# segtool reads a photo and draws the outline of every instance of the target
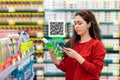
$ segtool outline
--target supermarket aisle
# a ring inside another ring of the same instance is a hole
[[[61,44],[63,44],[67,42],[70,38],[72,34],[73,26],[72,28],[74,15],[77,11],[84,9],[88,9],[93,12],[97,20],[99,26],[101,30],[102,37],[102,41],[105,46],[107,53],[105,57],[103,71],[102,69],[101,79],[99,80],[119,80],[120,78],[120,24],[120,0],[96,0],[98,1],[92,0],[0,0],[0,76],[1,80],[34,80],[47,80],[64,80],[65,76],[65,73],[56,68],[51,59],[49,54],[48,49],[42,39],[45,38],[49,41],[56,45],[59,50],[61,50]],[[60,36],[60,33],[63,38],[52,38],[53,36],[57,37]]]

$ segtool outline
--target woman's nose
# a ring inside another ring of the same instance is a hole
[[[75,28],[78,28],[80,26],[77,24],[76,23]]]

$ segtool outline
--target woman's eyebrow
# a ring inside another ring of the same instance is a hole
[[[74,21],[74,23],[78,22],[77,23],[83,22],[81,21]]]

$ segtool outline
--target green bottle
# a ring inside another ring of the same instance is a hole
[[[47,39],[44,38],[42,39],[45,44],[46,47],[50,49],[54,52],[55,52],[58,59],[61,59],[63,55],[61,51],[59,50],[58,49],[54,44],[47,40]]]

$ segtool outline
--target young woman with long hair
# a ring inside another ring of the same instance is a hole
[[[72,37],[70,39],[66,44],[66,46],[63,50],[63,51],[66,56],[63,57],[62,61],[57,60],[55,55],[53,54],[56,54],[51,52],[53,51],[49,49],[49,53],[50,51],[51,58],[56,66],[57,66],[57,68],[65,72],[66,74],[66,80],[100,80],[101,73],[104,63],[104,59],[106,52],[106,48],[105,50],[103,43],[102,45],[101,39],[100,30],[96,21],[94,14],[88,10],[80,10],[82,11],[77,12],[74,17],[74,28]]]

